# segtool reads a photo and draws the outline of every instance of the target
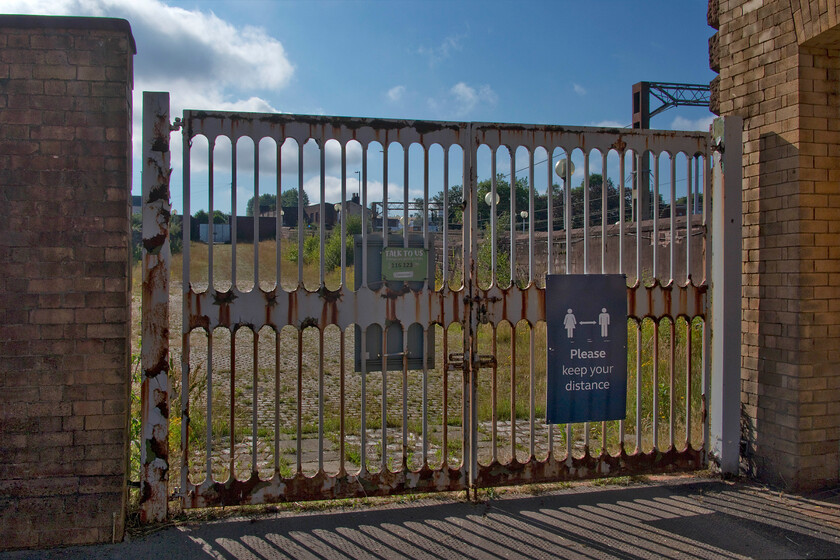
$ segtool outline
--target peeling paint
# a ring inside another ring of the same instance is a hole
[[[140,516],[142,522],[160,522],[167,518],[169,460],[168,437],[169,397],[169,316],[168,312],[170,251],[169,244],[170,203],[169,198],[169,103],[168,94],[144,92],[143,141],[144,146],[142,179],[143,201],[143,245],[145,252],[142,262],[143,266],[141,364],[144,374],[141,386],[141,431],[144,443],[141,447],[141,491]]]
[[[196,292],[185,286],[185,325],[211,332],[216,328],[258,330],[267,325],[278,331],[288,324],[298,329],[299,346],[304,328],[316,328],[322,336],[327,327],[410,325],[417,321],[421,326],[463,324],[463,340],[449,353],[448,338],[443,338],[443,424],[448,424],[449,370],[461,370],[458,390],[466,397],[462,406],[464,463],[458,467],[429,468],[428,463],[418,470],[369,472],[364,465],[360,473],[348,474],[342,466],[337,476],[320,471],[310,478],[299,473],[286,479],[278,473],[264,481],[254,471],[247,480],[205,481],[196,486],[183,476],[182,505],[189,508],[316,499],[354,498],[424,491],[462,490],[470,488],[695,469],[704,465],[706,451],[668,449],[627,455],[621,442],[618,455],[593,455],[587,445],[582,456],[555,457],[539,460],[532,456],[524,462],[478,464],[474,405],[478,368],[496,366],[496,356],[478,354],[477,336],[478,324],[488,324],[494,329],[503,322],[535,324],[545,320],[546,291],[538,285],[480,288],[476,284],[475,242],[468,227],[463,233],[462,257],[467,264],[465,285],[453,291],[448,283],[436,291],[425,285],[415,292],[403,283],[393,290],[387,283],[375,291],[363,288],[355,292],[344,286],[332,291],[324,286],[310,293],[302,285],[284,297],[282,287],[263,292],[257,284],[250,293],[237,290]],[[326,141],[397,144],[407,148],[413,143],[463,147],[465,172],[475,185],[473,151],[479,145],[535,148],[557,146],[569,152],[574,149],[626,152],[708,153],[708,134],[599,128],[483,123],[467,123],[192,111],[184,114],[184,138],[204,134],[212,146],[218,136],[259,139],[270,136],[280,143],[291,137],[301,145],[312,138],[322,147]],[[662,284],[658,279],[651,284],[627,287],[628,316],[637,322],[649,317],[657,321],[665,317],[706,318],[708,302],[706,284]],[[147,164],[156,181],[146,206],[154,211],[151,225],[161,226],[149,236],[147,250],[165,253],[168,228],[168,162],[158,161],[152,153]],[[150,484],[164,479],[168,470],[168,453],[154,437],[146,439],[150,462],[162,461],[161,471],[144,464]],[[159,257],[164,264],[150,279],[149,292],[158,295],[166,283],[160,276],[168,267],[168,256]],[[168,402],[160,401],[156,414],[161,420],[150,433],[156,435],[168,415]],[[160,486],[143,486],[144,504],[158,498]],[[182,411],[183,435],[189,428],[189,412]],[[297,386],[298,416],[301,412],[302,386]],[[164,316],[151,312],[151,320],[158,324]],[[462,209],[469,218],[470,206],[465,199]],[[449,434],[443,431],[443,449],[447,448]],[[517,434],[515,422],[511,429],[514,442]],[[465,194],[470,197],[470,182],[466,182]],[[703,422],[707,412],[703,394]],[[186,348],[189,333],[183,335]]]

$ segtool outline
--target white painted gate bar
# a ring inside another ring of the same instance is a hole
[[[183,113],[183,229],[180,476],[176,493],[187,507],[367,496],[694,469],[704,465],[710,440],[706,402],[711,387],[711,443],[724,471],[731,460],[731,436],[717,429],[715,405],[730,395],[718,373],[730,355],[719,354],[716,335],[709,361],[709,331],[730,333],[733,322],[708,324],[708,278],[727,266],[727,257],[706,259],[709,243],[723,236],[710,234],[711,212],[721,210],[711,198],[712,143],[707,133],[488,123],[463,123],[197,111]],[[545,425],[542,353],[545,315],[545,273],[626,273],[634,378],[631,386],[633,414],[620,422],[555,427]],[[359,155],[360,262],[376,256],[369,243],[409,245],[412,237],[437,254],[432,280],[411,286],[383,286],[357,261],[358,290],[348,284],[348,254],[341,249],[339,277],[331,288],[326,262],[331,229],[328,183],[337,174],[341,200],[335,230],[342,248],[351,240],[348,160]],[[205,177],[209,210],[208,239],[213,240],[213,212],[217,206],[215,177],[228,163],[231,170],[231,247],[193,244],[190,235],[196,177]],[[265,184],[278,201],[273,220],[274,279],[261,277],[259,197]],[[237,236],[237,189],[253,193],[253,242],[245,245]],[[279,202],[286,187],[283,166],[297,167],[295,226],[288,226]],[[307,215],[317,224],[317,286],[306,280]],[[362,349],[376,336],[383,357],[362,356],[358,375],[348,359],[357,327]],[[314,403],[317,459],[308,473],[305,444],[307,401]],[[409,366],[409,329],[419,324],[422,349],[435,340],[435,356],[424,354],[419,365]],[[313,162],[320,202],[307,212],[302,203],[305,167]],[[650,187],[656,219],[638,222],[635,192]],[[236,274],[237,255],[253,254],[253,288],[243,287]],[[275,143],[273,178],[266,184],[259,146],[263,138]],[[191,245],[207,252],[207,280],[191,278]],[[253,144],[253,184],[236,158],[240,140]],[[390,365],[389,339],[402,339],[401,372]],[[652,177],[624,174],[643,158],[653,158]],[[221,280],[213,275],[229,251],[232,269]],[[251,400],[247,422],[235,413],[236,402]],[[237,457],[247,457],[251,474],[237,476]],[[329,467],[326,455],[333,444],[338,447],[338,467]],[[286,440],[293,442],[293,465],[283,466]],[[259,350],[273,336],[273,364]],[[190,442],[198,446],[205,465],[199,469]],[[282,388],[285,373],[297,378],[294,388]],[[169,447],[159,432],[149,435],[155,445]],[[245,441],[237,442],[237,426],[251,430]],[[270,416],[260,416],[260,403],[274,404]],[[155,302],[169,295],[158,286],[151,291]],[[409,393],[417,378],[422,389],[417,401]],[[232,146],[226,160],[218,160],[222,144]],[[308,365],[311,343],[318,350],[316,363]],[[339,402],[337,424],[329,424],[335,401]],[[206,161],[194,169],[190,160],[197,154]],[[293,266],[294,286],[282,283]],[[227,460],[224,480],[214,470]],[[261,368],[272,372],[270,380],[257,377]],[[144,478],[159,494],[161,482]],[[291,158],[283,146],[297,146]],[[216,420],[230,436],[219,435]],[[287,260],[295,248],[297,263]],[[579,190],[572,177],[583,177]]]

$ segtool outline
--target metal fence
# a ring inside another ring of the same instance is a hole
[[[709,330],[706,326],[711,158],[710,134],[507,124],[442,122],[186,111],[183,116],[183,248],[180,290],[173,290],[172,301],[181,299],[180,342],[173,338],[173,354],[180,353],[180,376],[171,392],[182,413],[163,431],[143,428],[157,442],[180,427],[179,475],[172,489],[188,507],[369,496],[695,469],[706,464]],[[618,273],[627,275],[628,321],[628,417],[622,421],[559,426],[545,425],[546,374],[545,275],[569,273]],[[260,195],[282,196],[294,188],[299,196],[297,224],[303,224],[304,191],[320,205],[321,224],[291,230],[291,239],[280,238],[282,212],[276,212],[278,238],[238,244],[234,226],[230,245],[189,243],[190,212],[223,210],[234,224],[247,199],[258,216]],[[382,279],[384,248],[422,248],[429,259],[424,278]],[[341,210],[354,193],[359,195],[361,216]],[[334,205],[339,220],[331,229],[322,221]],[[160,285],[151,298],[169,298]]]

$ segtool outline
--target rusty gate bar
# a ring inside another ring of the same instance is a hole
[[[600,128],[419,121],[188,111],[183,117],[183,230],[180,478],[176,492],[185,508],[295,500],[372,496],[415,491],[452,490],[691,469],[705,464],[709,432],[706,409],[710,376],[707,279],[714,270],[708,257],[712,150],[709,134]],[[623,421],[550,427],[544,417],[545,273],[628,273],[627,298],[635,381],[628,391],[634,411]],[[411,247],[410,236],[420,236],[425,249],[440,253],[429,275],[439,280],[398,288],[370,276],[367,263],[380,223],[371,219],[372,202],[381,206],[381,246]],[[190,272],[191,187],[193,144],[199,135],[207,139],[208,205],[207,286]],[[260,140],[276,144],[275,216],[275,286],[260,270]],[[158,462],[143,458],[146,519],[166,517],[167,430],[144,405],[143,429]],[[221,263],[228,250],[213,241],[215,198],[215,163],[231,166],[231,266],[229,287],[222,272],[214,279],[214,259]],[[358,289],[349,286],[347,180],[350,142],[354,159],[360,152],[361,262],[353,263]],[[326,268],[328,167],[340,158],[338,222],[340,237],[340,282],[332,289]],[[307,164],[316,170],[318,244],[317,287],[305,277],[306,215],[302,204]],[[253,243],[237,248],[238,168],[253,165]],[[289,243],[282,242],[282,166],[297,165],[297,228]],[[168,358],[162,372],[151,376],[144,360],[144,395],[163,416],[168,390]],[[317,420],[317,467],[304,460],[304,410],[312,410]],[[280,424],[293,422],[295,465],[283,471]],[[236,282],[237,257],[253,252],[253,288],[245,289]],[[151,111],[143,118],[168,159],[168,114],[154,125]],[[628,181],[633,192],[650,189],[652,219],[639,209],[630,217]],[[337,426],[327,429],[327,382],[339,384]],[[170,209],[147,200],[144,182],[144,209],[163,233]],[[418,325],[423,353],[419,365],[409,366],[409,328]],[[349,419],[359,427],[357,470],[348,469]],[[263,435],[258,403],[272,397],[273,435]],[[430,175],[441,192],[440,223],[431,228]],[[640,169],[643,156],[654,161],[651,176],[625,175],[627,158]],[[146,335],[146,317],[155,317],[144,301],[144,352],[168,348],[153,345],[161,331]],[[357,367],[345,361],[345,338],[351,337],[362,348]],[[422,190],[422,226],[411,220],[410,197]],[[220,453],[230,453],[228,480],[216,480]],[[274,364],[260,353],[261,346],[271,340],[264,327],[274,330]],[[215,420],[228,422],[229,441],[221,443],[212,430]],[[339,466],[328,468],[325,452],[330,441],[338,445]],[[237,161],[238,140],[253,141],[254,155]],[[252,331],[251,352],[242,352],[238,330]],[[249,397],[251,409],[243,419],[234,413],[235,403]],[[388,358],[395,338],[402,343],[398,368]],[[280,374],[288,368],[297,376],[296,387],[284,387]],[[154,287],[152,302],[168,301],[168,288]],[[230,159],[218,156],[220,138],[230,140]],[[443,428],[435,437],[431,419],[433,402]],[[190,346],[193,334],[207,341],[205,354]],[[409,386],[419,379],[422,390],[417,401],[409,399]],[[304,361],[305,346],[315,339],[318,355]],[[509,399],[509,420],[499,420],[503,397]],[[382,349],[379,356],[366,354],[372,336]],[[206,384],[191,404],[190,387],[199,381]],[[234,458],[240,448],[249,465],[247,474]],[[452,200],[450,186],[461,184],[463,200]],[[509,188],[509,202],[497,201],[499,185]],[[442,160],[430,165],[430,151],[442,147]],[[285,248],[298,251],[295,275]],[[283,163],[287,139],[298,152]],[[358,386],[346,382],[347,372],[359,372]],[[420,145],[422,160],[409,157],[412,145]],[[295,408],[287,417],[280,403],[286,398]],[[286,273],[296,276],[295,287],[282,285]],[[274,455],[264,461],[259,452],[265,444]],[[337,337],[340,356],[325,341]],[[163,249],[149,256],[169,262]],[[608,202],[618,195],[618,217]],[[189,449],[196,442],[205,464]],[[684,180],[685,204],[676,204]],[[449,217],[461,212],[461,230]],[[167,384],[156,392],[145,381]],[[440,460],[429,456],[439,441]],[[426,349],[435,340],[434,363]],[[399,227],[389,224],[389,215],[402,221]],[[411,459],[416,440],[420,462]],[[489,150],[489,160],[479,158],[479,150]],[[600,174],[600,191],[591,185]],[[328,153],[329,141],[341,148]],[[490,412],[479,404],[489,398]],[[204,434],[193,433],[203,421]],[[361,400],[351,407],[351,393]],[[271,377],[258,378],[263,367]],[[509,330],[510,345],[501,342]]]
[[[373,495],[415,489],[453,489],[465,487],[468,463],[454,469],[447,467],[434,471],[426,465],[419,473],[406,473],[406,469],[393,473],[388,470],[387,375],[383,361],[382,430],[382,467],[379,473],[368,473],[363,452],[359,474],[346,475],[342,464],[337,477],[327,476],[323,468],[323,422],[319,422],[319,468],[314,478],[304,477],[301,467],[301,334],[307,326],[317,327],[322,341],[326,325],[334,324],[343,329],[367,317],[407,317],[407,305],[419,306],[426,319],[420,323],[445,325],[463,321],[462,313],[468,313],[468,306],[461,307],[459,291],[452,291],[446,284],[441,292],[398,293],[368,294],[364,288],[355,294],[342,284],[337,292],[326,289],[324,282],[324,246],[321,242],[319,270],[320,289],[315,293],[303,289],[303,260],[298,258],[298,289],[284,293],[278,282],[270,307],[258,302],[270,296],[260,288],[256,264],[254,289],[243,293],[234,282],[225,292],[211,282],[204,292],[189,283],[189,263],[184,263],[184,299],[186,310],[183,326],[185,332],[183,386],[187,387],[189,379],[189,333],[198,328],[205,330],[208,338],[207,401],[207,422],[213,414],[212,372],[215,366],[208,355],[213,352],[212,332],[217,326],[235,331],[244,326],[257,332],[263,324],[277,329],[289,323],[298,329],[298,359],[297,470],[290,479],[279,476],[275,458],[275,476],[269,481],[261,481],[256,472],[256,429],[253,421],[251,479],[237,481],[231,465],[231,477],[225,484],[213,480],[212,464],[208,461],[204,482],[195,485],[188,477],[189,436],[181,442],[184,451],[181,496],[186,507],[306,498]],[[291,118],[285,124],[275,117],[250,121],[235,115],[186,112],[185,146],[189,146],[196,135],[207,135],[211,149],[217,136],[228,136],[234,144],[239,137],[250,137],[256,144],[262,137],[271,137],[280,145],[287,137],[297,141],[299,169],[303,168],[303,146],[310,137],[319,142],[321,183],[320,220],[324,225],[324,141],[336,137],[345,144],[350,139],[362,140],[366,152],[371,141],[379,141],[387,149],[389,139],[400,141],[403,133],[416,140],[418,135],[407,125],[376,130],[359,122],[349,122],[330,130],[328,118],[302,127]],[[424,134],[462,148],[464,169],[468,169],[469,157],[464,145],[467,138],[457,123],[443,123],[439,131],[431,130]],[[318,369],[319,383],[318,394],[319,420],[323,420],[323,352]],[[367,213],[367,159],[363,162],[364,186],[361,193]],[[206,446],[209,457],[212,446],[212,432],[208,425]],[[407,432],[404,425],[402,462],[405,466]],[[468,434],[463,433],[465,458],[469,450]],[[407,233],[407,207],[403,212],[403,234]],[[298,228],[298,249],[303,249],[302,228]],[[388,207],[383,205],[383,225],[387,228]],[[303,176],[301,172],[298,183],[299,201],[302,196]],[[387,178],[388,155],[383,159],[383,175]],[[383,329],[383,347],[387,348],[387,330]],[[356,300],[349,306],[338,305],[343,300]],[[184,154],[185,170],[189,161],[188,149]],[[255,176],[254,194],[258,196],[258,180]],[[259,233],[255,225],[255,255]],[[236,353],[231,351],[232,370]],[[253,363],[258,366],[259,356],[255,354]],[[189,425],[188,410],[183,424]],[[231,386],[231,401],[236,393]],[[367,370],[363,356],[362,371]],[[364,284],[369,280],[362,271]],[[366,375],[362,375],[363,393]],[[256,403],[256,379],[253,388]],[[298,204],[298,218],[303,213]],[[207,250],[212,254],[212,240]],[[190,243],[185,230],[185,243]],[[182,400],[187,409],[189,400]],[[319,236],[324,239],[323,226]],[[342,173],[346,182],[346,168]],[[363,397],[363,424],[365,416]]]
[[[141,367],[143,372],[141,388],[141,434],[140,513],[142,522],[159,522],[167,517],[169,466],[168,434],[169,424],[169,271],[171,259],[169,233],[171,210],[169,184],[170,169],[169,146],[170,129],[168,93],[143,92],[142,243],[142,332]]]
[[[638,133],[626,131],[582,129],[575,131],[563,128],[473,123],[477,136],[475,145],[489,144],[493,150],[500,146],[510,146],[512,153],[517,146],[525,146],[529,151],[529,198],[533,200],[533,151],[540,146],[561,146],[567,155],[584,146],[584,184],[588,184],[589,154],[593,149],[601,150],[603,171],[606,152],[613,150],[619,154],[621,173],[620,190],[624,187],[623,165],[625,152],[637,159],[647,151],[657,157],[667,151],[672,172],[675,167],[675,155],[682,153],[689,160],[698,155],[704,160],[704,167],[710,163],[708,134],[677,133]],[[561,480],[586,476],[697,467],[703,464],[703,450],[692,446],[690,428],[686,432],[685,446],[681,451],[671,444],[666,450],[643,448],[641,428],[641,406],[637,406],[636,450],[630,454],[625,451],[622,440],[619,456],[607,455],[605,449],[606,436],[603,431],[601,455],[590,455],[588,443],[589,426],[583,426],[584,457],[573,456],[570,435],[578,430],[567,425],[567,458],[558,461],[550,451],[546,460],[536,460],[530,441],[528,459],[524,464],[514,459],[506,465],[497,463],[494,454],[490,465],[479,465],[476,485],[481,486],[541,480]],[[695,317],[704,318],[706,307],[706,286],[691,284],[691,261],[687,259],[686,283],[676,283],[674,266],[670,267],[668,280],[664,282],[656,275],[649,284],[641,279],[644,232],[637,221],[631,225],[636,241],[636,283],[628,287],[628,308],[637,325],[637,371],[641,372],[642,318],[654,318],[654,330],[658,332],[658,318],[668,317],[672,324],[679,317],[687,317],[687,329]],[[544,303],[542,290],[534,282],[533,261],[534,245],[532,221],[526,238],[529,247],[528,284],[525,288],[512,287],[508,290],[492,284],[488,290],[478,290],[483,316],[492,326],[504,321],[525,319],[531,324],[543,320]],[[583,226],[583,270],[592,271],[589,227]],[[571,200],[568,188],[565,193],[566,248],[571,246]],[[588,189],[584,189],[584,224],[590,224]],[[686,239],[696,227],[690,214],[686,216]],[[673,195],[670,200],[670,222],[676,223],[676,203]],[[600,267],[602,272],[622,272],[624,265],[622,249],[618,270],[606,270],[603,258]],[[532,390],[529,419],[531,442],[534,436]],[[622,239],[626,228],[623,211],[618,220]],[[571,250],[566,250],[566,272],[570,271]],[[637,403],[641,404],[641,373],[638,380]],[[512,393],[516,359],[511,358]],[[690,380],[692,357],[687,353],[688,375]],[[529,357],[532,373],[534,368],[534,353],[531,349]],[[668,420],[669,432],[673,433],[676,423]],[[600,220],[601,232],[605,230],[605,214]],[[678,234],[675,227],[668,231],[672,239]],[[637,190],[643,183],[637,175],[635,182]],[[517,210],[511,196],[511,216]],[[511,241],[511,253],[517,250],[517,244]],[[624,435],[624,422],[617,428]],[[653,219],[653,227],[658,229],[658,219]],[[522,297],[511,297],[518,290]],[[690,401],[686,405],[690,419]],[[658,190],[658,176],[653,187]],[[515,445],[510,455],[515,458]],[[669,343],[676,344],[673,335]],[[602,236],[602,255],[605,241]],[[672,242],[671,253],[676,255]],[[512,345],[511,354],[517,349]]]

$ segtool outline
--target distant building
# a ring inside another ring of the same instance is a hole
[[[336,221],[336,217],[337,213],[333,203],[325,203],[323,209],[324,213],[322,217],[321,213],[321,203],[310,205],[304,208],[304,216],[307,223],[313,226],[321,226],[323,217],[323,226],[325,229],[329,229],[333,227]]]

